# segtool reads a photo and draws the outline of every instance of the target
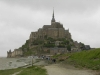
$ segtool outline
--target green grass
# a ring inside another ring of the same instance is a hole
[[[17,75],[47,75],[46,72],[46,70],[41,67],[35,66],[31,67],[29,67],[24,70],[19,74]]]
[[[80,52],[72,53],[68,53],[66,54],[53,56],[53,57],[61,60],[62,59],[66,57],[68,57],[70,58],[64,59],[65,63],[70,63],[70,64],[75,66],[78,67],[83,67],[95,70],[100,70],[100,47],[99,49],[89,50],[85,50]]]
[[[42,66],[32,66],[27,68],[17,68],[18,69],[0,70],[0,75],[11,75],[17,72],[20,72],[19,74],[16,75],[47,75],[46,69],[43,69],[43,67]],[[20,72],[21,71],[21,72]]]
[[[73,53],[68,60],[69,61],[76,65],[77,67],[77,65],[88,68],[95,70],[100,70],[100,49],[96,49],[94,50],[84,51],[76,53]]]
[[[22,70],[22,68],[18,68],[16,69],[12,69],[4,70],[0,70],[0,75],[10,75],[16,72],[18,72]]]

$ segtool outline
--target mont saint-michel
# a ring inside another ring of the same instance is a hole
[[[74,52],[81,51],[85,49],[86,50],[90,49],[90,46],[88,45],[86,45],[80,42],[78,44],[78,42],[73,40],[72,37],[71,33],[70,33],[69,29],[66,29],[62,26],[64,25],[59,22],[56,22],[55,16],[54,13],[54,9],[53,11],[51,22],[51,24],[49,25],[43,25],[43,27],[38,29],[37,31],[33,32],[31,32],[30,37],[27,41],[26,39],[26,43],[17,49],[16,49],[13,51],[9,50],[8,52],[7,50],[7,57],[20,57],[32,55],[46,55],[50,54],[48,55],[60,54],[70,52]],[[78,36],[77,34],[76,36]]]

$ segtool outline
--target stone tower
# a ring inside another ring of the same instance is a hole
[[[8,52],[7,50],[7,58],[10,58],[12,55],[11,48]]]

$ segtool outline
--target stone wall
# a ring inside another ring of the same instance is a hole
[[[50,28],[49,27],[48,32],[47,36],[49,37],[56,38],[58,37],[58,29],[56,28]]]
[[[12,52],[7,53],[7,57],[9,58],[14,57],[21,57],[23,55],[23,51],[20,49],[16,49]]]
[[[63,25],[58,22],[53,22],[51,25],[52,28],[63,28]]]
[[[69,33],[69,29],[67,30],[65,30],[65,37],[69,39],[71,38],[71,34]]]
[[[30,41],[31,41],[35,40],[38,36],[37,32],[31,32],[30,37]]]
[[[69,38],[71,38],[71,33],[70,35],[69,30],[65,30],[63,27],[63,25],[58,22],[54,22],[50,25],[45,25],[41,28],[39,28],[37,32],[32,32],[30,36],[30,40],[33,41],[35,40],[33,39],[39,38],[40,39],[44,39],[45,36],[53,38],[57,39],[55,38],[66,38],[64,37]]]
[[[57,48],[43,48],[44,52],[45,53],[49,51],[51,55],[57,54],[66,53],[68,52],[67,48],[61,48],[55,47]]]
[[[63,28],[59,28],[59,38],[65,38],[65,29]]]
[[[7,50],[7,58],[10,58],[12,55],[12,53],[10,49],[8,52]]]
[[[67,48],[50,48],[50,54],[55,55],[53,54],[58,54],[67,53],[68,52]]]

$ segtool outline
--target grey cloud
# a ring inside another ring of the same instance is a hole
[[[18,5],[30,7],[38,10],[43,9],[44,9],[48,10],[53,8],[54,6],[57,10],[61,11],[62,10],[68,11],[67,12],[72,11],[76,11],[80,12],[78,11],[82,12],[87,10],[91,10],[91,11],[98,8],[100,3],[100,0],[1,0],[4,1],[10,4],[14,5]]]
[[[3,56],[6,55],[6,51],[10,49],[18,48],[19,47],[23,44],[24,44],[27,39],[28,39],[30,34],[32,31],[36,31],[37,29],[42,27],[45,24],[49,25],[51,20],[53,7],[54,7],[55,11],[55,15],[56,21],[59,21],[64,25],[65,29],[69,29],[72,35],[72,37],[73,39],[79,41],[77,42],[82,42],[86,44],[90,44],[92,48],[93,47],[100,47],[100,42],[99,38],[100,38],[99,34],[100,30],[99,31],[100,27],[100,0],[0,0],[0,37],[1,40],[0,41],[1,46],[0,47],[0,51],[3,50],[3,53],[0,53],[0,57],[2,54]]]

